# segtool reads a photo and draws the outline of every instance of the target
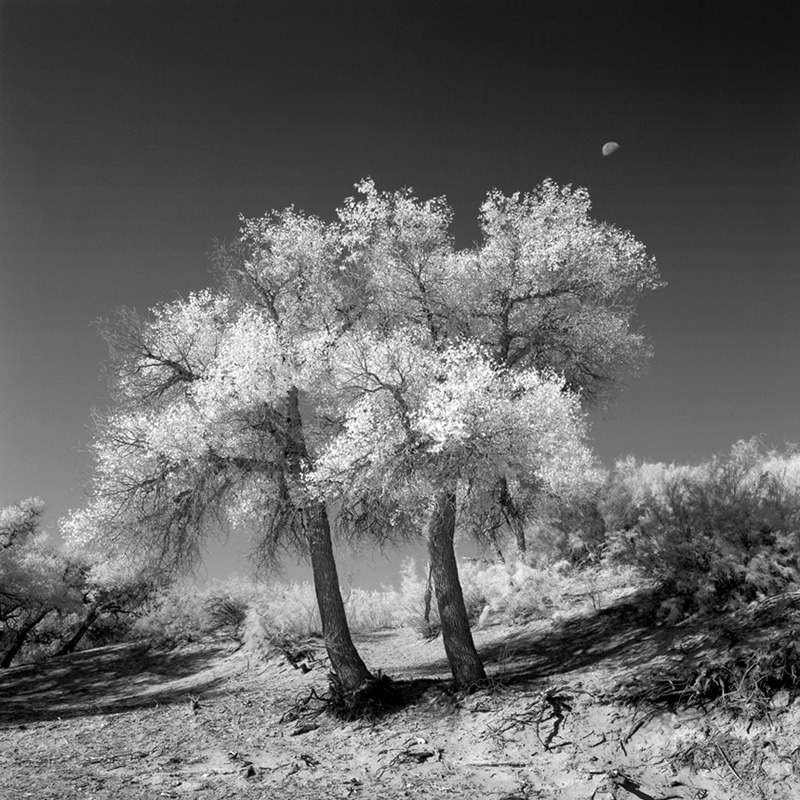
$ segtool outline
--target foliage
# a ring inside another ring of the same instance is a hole
[[[698,632],[678,642],[682,657],[656,669],[645,670],[620,687],[618,698],[630,702],[668,703],[674,705],[694,705],[702,707],[712,704],[733,716],[752,720],[767,717],[777,707],[790,705],[800,693],[800,611],[800,592],[792,592],[760,601],[736,612],[718,615]]]
[[[564,377],[570,389],[581,392],[585,399],[606,395],[615,378],[641,366],[651,352],[642,335],[630,329],[636,297],[661,285],[653,259],[631,234],[592,219],[589,192],[546,180],[532,192],[505,196],[497,190],[490,192],[480,211],[484,241],[475,259],[467,262],[467,280],[475,306],[475,336],[494,351],[499,361],[508,366],[553,370]]]
[[[375,507],[390,509],[390,522],[397,527],[405,525],[418,530],[428,512],[427,501],[454,481],[459,483],[462,516],[480,518],[491,505],[497,482],[504,481],[512,498],[523,494],[532,484],[563,492],[591,476],[596,467],[592,454],[584,444],[585,424],[577,396],[565,391],[564,382],[552,375],[542,376],[534,370],[511,372],[492,363],[476,345],[464,344],[437,352],[419,344],[414,336],[398,334],[384,340],[343,341],[332,356],[338,395],[353,396],[342,430],[321,453],[310,477],[323,496],[351,505],[354,499],[367,498]]]
[[[606,485],[600,482],[598,474],[598,481],[568,495],[544,497],[531,515],[527,530],[528,560],[531,565],[545,566],[564,561],[576,567],[598,566],[602,563],[607,547],[607,536],[606,525],[601,506],[605,499]]]
[[[208,612],[207,597],[204,592],[188,583],[177,582],[158,592],[145,603],[133,624],[132,631],[134,638],[146,639],[160,646],[172,646],[200,641],[212,631],[213,623]]]
[[[272,563],[286,550],[310,553],[329,646],[343,642],[338,658],[360,680],[365,670],[349,642],[330,547],[327,510],[339,509],[339,527],[357,535],[414,534],[434,508],[451,508],[457,492],[460,521],[482,531],[501,509],[517,521],[541,492],[563,493],[595,478],[597,470],[587,445],[581,403],[599,398],[621,373],[637,367],[650,352],[642,336],[631,328],[635,298],[660,284],[653,260],[630,234],[591,220],[588,192],[547,181],[527,195],[490,192],[481,209],[482,245],[456,253],[448,228],[453,215],[443,198],[421,202],[408,190],[383,194],[365,179],[331,225],[291,209],[243,221],[238,242],[217,252],[220,286],[153,309],[146,319],[126,310],[108,333],[114,408],[97,423],[95,493],[89,507],[68,519],[63,530],[73,542],[117,546],[136,568],[155,563],[167,571],[196,563],[204,537],[227,526],[245,527],[255,536],[259,556]],[[434,559],[438,601],[450,608],[452,629],[462,610],[457,577],[443,567],[453,549],[441,524],[429,529],[442,554]]]
[[[321,625],[314,588],[310,583],[286,582],[262,583],[244,579],[231,579],[200,586],[186,581],[178,582],[159,591],[143,606],[133,625],[132,635],[167,645],[194,642],[210,637],[223,637],[246,645],[249,649],[263,653],[269,653],[294,643],[301,643],[321,636]],[[351,628],[356,632],[370,632],[399,625],[403,619],[398,610],[400,595],[389,587],[380,591],[351,588],[344,597]]]
[[[65,555],[48,544],[46,535],[38,530],[45,504],[37,498],[30,498],[22,502],[0,510],[0,649],[3,665],[8,666],[13,659],[18,657],[32,633],[53,612],[67,614],[80,610],[83,601],[80,570]]]
[[[0,618],[5,622],[14,618],[18,609],[34,606],[39,607],[66,608],[80,601],[69,582],[70,565],[56,549],[48,545],[47,537],[39,531],[40,518],[44,508],[42,501],[35,498],[30,498],[20,503],[0,510]]]
[[[41,517],[44,511],[44,503],[38,498],[31,497],[19,503],[0,510],[0,549],[4,550],[18,543],[23,543],[37,533]]]
[[[644,362],[650,351],[641,335],[630,329],[635,297],[660,285],[654,262],[632,235],[591,220],[588,193],[546,181],[530,194],[506,196],[493,190],[481,208],[482,245],[456,253],[447,231],[453,214],[442,197],[420,202],[409,190],[380,193],[370,179],[357,185],[361,198],[350,198],[339,212],[347,254],[344,269],[364,290],[367,300],[359,321],[330,353],[336,407],[345,430],[323,452],[317,473],[328,491],[337,480],[340,499],[348,497],[358,510],[343,520],[357,526],[369,521],[363,496],[386,501],[386,488],[424,498],[454,478],[471,489],[460,496],[459,505],[477,512],[475,531],[491,527],[492,512],[504,503],[522,514],[529,501],[538,501],[543,488],[562,491],[585,479],[596,483],[596,468],[581,441],[586,429],[577,405],[606,393],[616,377]],[[403,519],[394,504],[388,516],[393,525]]]
[[[247,613],[247,604],[243,599],[230,596],[216,594],[206,599],[206,611],[210,620],[210,628],[216,633],[221,633],[236,641],[240,640]]]
[[[800,577],[800,485],[794,481],[797,456],[762,453],[756,440],[736,443],[729,455],[716,457],[696,468],[641,464],[629,460],[616,465],[604,510],[610,534],[609,556],[616,560],[637,566],[645,576],[658,582],[673,599],[673,617],[699,609],[733,608],[769,595],[797,588]]]
[[[639,579],[635,571],[617,566],[576,567],[565,561],[533,567],[516,558],[504,563],[493,563],[474,559],[462,560],[458,567],[469,620],[474,628],[489,624],[523,625],[536,619],[558,619],[576,612],[596,612],[615,591],[637,585]],[[433,639],[440,633],[440,623],[435,606],[430,609],[429,619],[425,619],[425,582],[416,569],[413,561],[409,560],[404,563],[401,573],[402,612],[398,616],[398,624],[412,629],[424,639]]]

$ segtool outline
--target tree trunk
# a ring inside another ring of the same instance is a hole
[[[513,504],[510,510],[509,519],[512,530],[514,535],[519,559],[522,564],[527,564],[527,548],[525,536],[524,521],[521,516],[517,514]]]
[[[456,686],[467,687],[485,680],[486,676],[484,668],[474,644],[459,579],[454,547],[456,501],[455,492],[443,492],[436,499],[434,509],[428,525],[428,551],[442,629],[443,642]]]
[[[35,614],[17,630],[11,644],[0,659],[0,669],[4,669],[10,667],[12,662],[22,648],[28,636],[52,609],[48,608],[40,611]]]
[[[508,524],[511,529],[514,536],[517,550],[517,554],[521,563],[527,564],[527,547],[525,535],[525,522],[524,515],[516,505],[508,490],[508,486],[505,478],[501,478],[500,501]]]
[[[85,617],[72,637],[60,646],[53,655],[56,657],[66,655],[74,651],[77,646],[86,634],[99,615],[100,607],[98,603],[93,603],[90,607]]]
[[[339,679],[345,691],[355,690],[373,678],[360,656],[352,640],[340,589],[337,569],[334,557],[329,522],[325,508],[320,504],[310,510],[309,546],[315,589],[327,651],[333,671]]]
[[[333,549],[329,522],[325,505],[317,502],[306,509],[308,525],[308,543],[316,595],[326,646],[332,669],[345,691],[355,691],[365,683],[374,679],[361,658],[352,640],[340,589]],[[287,458],[289,469],[295,479],[299,479],[308,456],[299,404],[299,391],[295,388],[291,388],[288,399],[288,427]]]

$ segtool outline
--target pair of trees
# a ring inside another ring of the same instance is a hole
[[[329,513],[343,533],[374,538],[426,534],[445,646],[456,683],[469,685],[485,677],[466,619],[453,547],[457,522],[481,532],[506,521],[524,549],[524,517],[541,492],[564,492],[592,478],[594,463],[586,444],[582,403],[599,399],[617,376],[637,367],[648,354],[646,342],[631,326],[635,298],[659,283],[653,261],[629,234],[591,220],[588,193],[546,182],[529,195],[490,193],[481,209],[482,244],[457,252],[448,231],[452,214],[443,198],[422,202],[409,191],[381,193],[369,179],[357,185],[361,197],[348,199],[332,225],[290,209],[243,222],[240,239],[216,252],[217,288],[155,309],[146,319],[128,310],[105,332],[110,345],[114,409],[98,422],[96,490],[89,506],[65,521],[65,532],[78,542],[120,547],[131,562],[186,566],[197,560],[205,534],[228,524],[248,526],[255,534],[261,559],[276,560],[284,549],[301,550],[310,557],[331,666],[345,689],[355,689],[373,678],[350,639],[333,556]]]

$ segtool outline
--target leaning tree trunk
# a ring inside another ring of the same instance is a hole
[[[0,658],[0,668],[4,669],[10,667],[14,659],[22,648],[28,636],[33,630],[50,612],[53,608],[47,608],[36,613],[16,631],[9,647]]]
[[[85,617],[73,635],[56,650],[53,657],[58,657],[72,653],[88,631],[99,615],[100,611],[100,603],[93,603],[89,608]]]
[[[437,498],[428,526],[428,550],[433,580],[442,629],[443,642],[456,686],[468,687],[486,679],[486,673],[474,644],[461,588],[454,548],[456,497],[454,492],[443,492]]]
[[[313,503],[307,510],[308,542],[316,596],[327,650],[332,669],[345,691],[356,691],[365,683],[374,679],[361,658],[352,640],[341,594],[332,543],[330,525],[324,503]],[[308,456],[299,406],[299,394],[297,388],[291,388],[288,399],[288,426],[287,461],[294,478],[299,478]]]
[[[334,557],[328,517],[324,506],[318,505],[310,510],[309,547],[316,595],[327,651],[333,671],[339,679],[345,691],[355,690],[373,678],[360,656],[352,640],[340,589],[337,569]]]

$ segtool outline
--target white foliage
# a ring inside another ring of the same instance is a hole
[[[356,185],[361,197],[346,201],[334,226],[291,209],[243,221],[236,260],[228,265],[224,290],[199,292],[154,309],[149,320],[135,323],[120,349],[117,386],[119,403],[102,425],[96,446],[97,474],[92,510],[64,523],[73,541],[99,541],[111,531],[146,542],[158,537],[144,522],[155,503],[162,523],[198,521],[204,488],[219,489],[224,516],[235,525],[258,519],[279,499],[303,505],[308,477],[319,498],[395,494],[421,509],[442,484],[489,488],[502,478],[512,494],[530,491],[531,481],[553,492],[564,492],[596,476],[579,397],[565,388],[585,385],[587,396],[648,351],[642,337],[630,329],[632,297],[659,284],[653,262],[630,234],[591,220],[588,192],[547,181],[527,195],[490,192],[480,211],[484,242],[457,253],[448,230],[453,214],[442,197],[420,202],[410,191],[380,193],[369,178]],[[287,402],[300,395],[304,401],[303,442],[288,443]],[[311,457],[287,479],[287,458]],[[169,504],[183,496],[184,518]],[[214,483],[224,473],[230,484]]]
[[[537,478],[552,491],[564,491],[596,471],[595,460],[585,442],[585,420],[577,397],[564,390],[563,381],[554,376],[544,376],[532,370],[510,372],[492,363],[474,343],[464,343],[438,353],[420,348],[411,338],[395,337],[384,345],[395,347],[390,360],[381,347],[371,348],[372,360],[363,360],[360,381],[353,371],[353,361],[345,359],[344,374],[348,390],[362,389],[349,408],[343,430],[318,457],[313,479],[322,492],[401,492],[408,489],[431,492],[453,481],[476,481],[488,485],[504,477],[511,487],[519,487],[521,479]]]
[[[216,419],[229,415],[233,409],[264,403],[273,403],[287,392],[292,382],[292,377],[286,351],[281,345],[275,324],[257,309],[244,309],[235,320],[225,331],[219,342],[214,358],[203,377],[193,389],[192,395],[209,419]]]

